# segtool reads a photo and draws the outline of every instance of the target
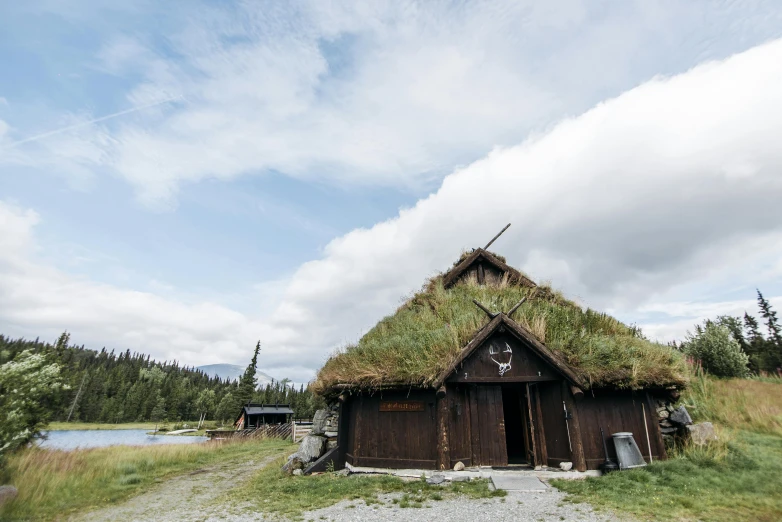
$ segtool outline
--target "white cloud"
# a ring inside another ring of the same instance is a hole
[[[425,277],[449,266],[463,247],[481,246],[506,222],[514,224],[494,246],[538,281],[548,279],[589,306],[612,309],[621,317],[655,312],[674,317],[661,322],[647,321],[657,335],[666,335],[692,327],[674,313],[692,317],[732,309],[733,305],[700,306],[700,295],[678,296],[682,289],[709,288],[733,274],[741,274],[740,287],[765,286],[757,277],[774,277],[782,250],[782,219],[782,150],[776,145],[782,130],[782,43],[781,39],[720,62],[708,63],[673,78],[657,78],[515,147],[495,150],[483,159],[448,175],[439,190],[393,218],[367,229],[357,229],[328,243],[322,259],[302,264],[279,298],[280,282],[270,283],[280,304],[265,316],[249,317],[209,303],[184,303],[74,279],[6,249],[2,259],[12,267],[0,272],[3,298],[0,311],[3,321],[35,331],[69,329],[113,345],[125,343],[158,356],[193,361],[241,361],[240,354],[259,337],[269,346],[264,356],[272,368],[303,366],[314,371],[335,347],[355,339],[384,314],[391,313],[404,295],[419,287]],[[15,242],[26,246],[35,214],[6,210]],[[299,381],[304,377],[300,368],[287,374]]]
[[[307,377],[298,358],[273,351],[273,343],[285,341],[285,330],[270,331],[268,325],[227,308],[208,302],[184,302],[146,292],[140,292],[97,283],[70,275],[37,261],[34,228],[40,219],[34,211],[21,209],[0,201],[0,296],[0,315],[5,335],[23,335],[30,332],[47,340],[52,340],[66,329],[72,333],[74,342],[96,349],[105,345],[110,349],[138,351],[151,354],[158,359],[177,360],[189,365],[229,361],[241,363],[249,359],[249,354],[258,338],[265,342],[264,369],[281,378],[285,376]]]
[[[90,142],[100,150],[98,164],[126,178],[148,205],[171,205],[180,185],[210,178],[224,179],[271,170],[300,178],[340,183],[365,183],[419,188],[432,186],[455,165],[469,163],[495,147],[514,144],[560,117],[580,113],[601,99],[618,94],[660,72],[679,72],[707,57],[720,56],[782,33],[779,5],[761,2],[752,9],[726,2],[702,6],[680,3],[661,8],[645,2],[610,4],[572,0],[545,3],[500,0],[488,3],[440,3],[403,1],[346,6],[315,1],[283,7],[252,2],[226,8],[204,5],[188,10],[186,18],[165,15],[166,38],[145,32],[143,28],[116,37],[97,53],[95,67],[134,83],[125,94],[134,107],[182,94],[188,103],[138,113],[106,126],[108,136],[96,136]],[[748,176],[753,166],[740,159],[726,167],[726,176]],[[60,15],[82,18],[93,10],[82,7]],[[85,163],[65,157],[65,165],[78,173]],[[140,3],[133,15],[156,6]]]
[[[315,353],[322,353],[323,343],[332,346],[351,340],[385,314],[393,311],[400,297],[417,288],[425,276],[449,266],[461,247],[481,246],[504,222],[514,223],[495,246],[513,264],[527,269],[535,280],[549,279],[590,306],[612,309],[621,316],[631,316],[641,306],[695,281],[704,287],[730,272],[742,272],[749,299],[757,283],[749,248],[764,242],[763,259],[772,260],[782,257],[782,242],[773,240],[782,234],[782,176],[782,151],[775,143],[782,130],[782,39],[718,63],[708,63],[676,78],[659,78],[600,105],[580,117],[563,122],[549,133],[512,148],[495,150],[490,156],[448,176],[439,191],[393,219],[340,237],[327,246],[324,258],[301,266],[271,322],[308,331],[301,339]],[[734,165],[750,166],[741,178],[730,175]],[[687,316],[697,317],[707,310],[688,309]],[[680,335],[694,323],[674,325]],[[735,309],[716,306],[709,313]]]

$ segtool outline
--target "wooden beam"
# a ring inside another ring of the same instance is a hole
[[[511,223],[508,223],[503,229],[490,240],[484,248],[484,250],[488,249],[493,243],[494,242],[511,226]]]
[[[340,447],[336,446],[328,451],[311,465],[304,470],[304,474],[310,474],[314,472],[326,472],[329,468],[329,463],[333,463],[333,470],[344,469],[344,460],[342,463],[341,468],[338,464],[340,451]]]
[[[539,445],[542,463],[543,466],[548,466],[548,457],[546,441],[545,432],[540,401],[540,389],[538,385],[534,385],[535,402],[537,418],[537,433],[539,437]],[[529,387],[533,389],[533,386]]]
[[[447,395],[444,392],[441,397],[438,392],[437,403],[437,469],[442,470],[450,469],[450,453],[448,427],[448,416],[449,412]]]
[[[570,385],[570,391],[576,401],[580,401],[584,396],[584,391],[576,386]]]
[[[439,388],[454,371],[459,364],[474,351],[475,347],[485,341],[502,319],[500,315],[497,315],[486,325],[467,344],[462,350],[460,354],[438,378],[433,384],[434,389]]]
[[[571,457],[574,466],[577,471],[583,472],[587,469],[577,406],[571,393],[569,386],[563,380],[562,385],[562,394],[567,410],[571,417],[568,421],[570,429],[570,435],[572,448]]]
[[[514,312],[525,302],[527,298],[525,297],[524,297],[505,314],[509,317],[511,317]]]
[[[542,343],[530,332],[526,328],[509,318],[500,316],[507,328],[521,339],[529,343],[536,353],[553,366],[570,381],[570,383],[580,388],[584,387],[583,386],[579,377],[569,366],[562,361],[547,347]]]
[[[526,403],[527,417],[529,421],[529,426],[532,449],[533,461],[533,467],[539,465],[537,447],[535,433],[536,435],[536,424],[533,412],[531,394],[531,388],[529,383],[525,384],[526,390]]]
[[[485,272],[483,264],[479,262],[478,264],[477,271],[477,281],[479,285],[484,285],[485,283]]]
[[[475,299],[473,299],[472,302],[488,315],[490,319],[494,319],[498,314],[490,311],[490,310]]]

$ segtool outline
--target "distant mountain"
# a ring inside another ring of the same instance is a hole
[[[200,370],[206,374],[211,376],[218,377],[222,379],[237,380],[241,377],[247,367],[237,365],[227,364],[212,364],[197,367],[196,369]],[[272,377],[259,370],[255,374],[256,376],[259,386],[264,386],[272,381]]]

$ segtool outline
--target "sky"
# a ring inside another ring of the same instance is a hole
[[[506,224],[513,224],[491,248],[539,282],[549,282],[582,305],[607,311],[663,342],[683,338],[696,322],[722,314],[756,313],[756,288],[782,309],[782,4],[777,1],[633,1],[301,2],[31,0],[0,3],[0,333],[52,341],[64,330],[87,348],[137,351],[188,365],[248,362],[257,339],[263,344],[259,367],[272,376],[306,383],[328,356],[359,337],[467,249],[482,246]]]

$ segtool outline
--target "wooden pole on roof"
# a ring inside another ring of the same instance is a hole
[[[525,302],[527,298],[525,297],[524,297],[505,314],[509,317],[511,317],[514,312]]]
[[[511,225],[511,223],[508,223],[496,236],[495,235],[484,248],[484,250],[488,249],[494,241],[500,237]]]
[[[493,318],[497,316],[497,313],[492,312],[487,308],[475,299],[473,299],[473,303],[477,306],[488,315],[490,319],[495,319]]]

